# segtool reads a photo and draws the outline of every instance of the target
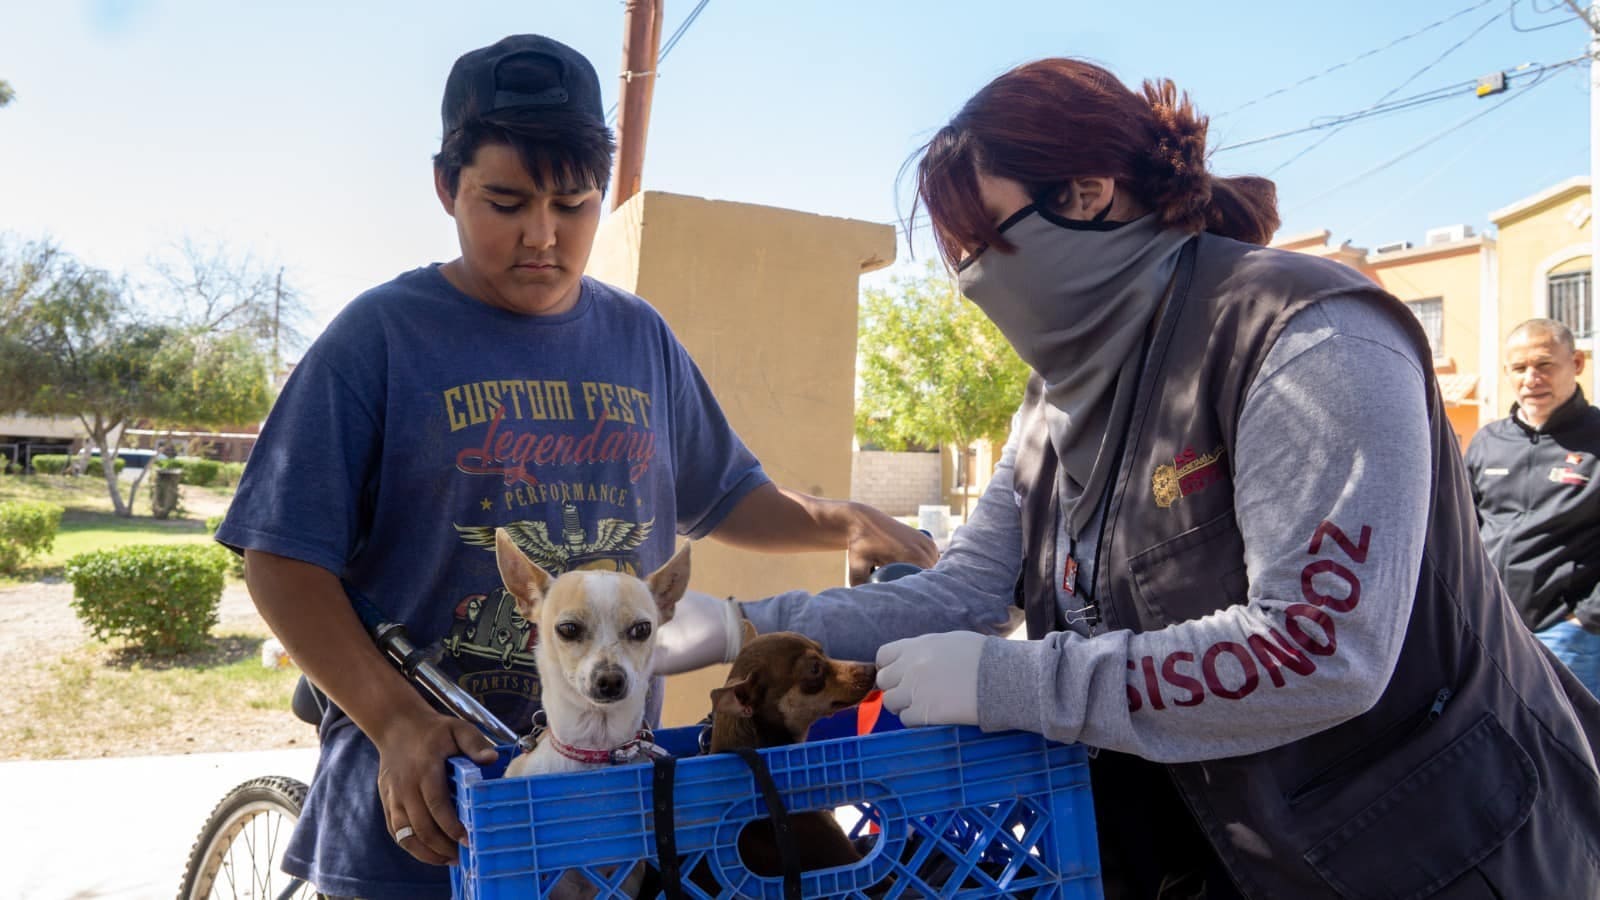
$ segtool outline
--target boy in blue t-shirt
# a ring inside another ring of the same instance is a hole
[[[646,574],[670,558],[676,533],[775,552],[848,548],[856,568],[897,560],[932,564],[932,541],[867,506],[808,497],[776,487],[730,427],[697,368],[661,317],[639,298],[584,276],[615,149],[592,66],[577,52],[544,37],[522,34],[461,56],[445,83],[442,148],[434,161],[438,198],[457,224],[461,256],[407,273],[360,296],[345,308],[299,363],[264,427],[218,540],[245,553],[248,586],[260,612],[304,671],[337,705],[320,725],[321,756],[305,809],[286,853],[285,868],[329,894],[376,898],[449,896],[446,869],[463,834],[447,792],[443,759],[461,752],[487,763],[495,754],[476,728],[435,711],[380,655],[352,611],[340,578],[437,651],[461,683],[518,731],[526,731],[539,694],[531,624],[516,616],[495,567],[492,531],[505,526],[532,557],[553,573],[586,567]],[[711,659],[730,657],[724,626],[705,628]],[[726,603],[700,615],[738,616]]]

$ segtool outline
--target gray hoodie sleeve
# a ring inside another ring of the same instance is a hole
[[[1366,711],[1387,687],[1405,632],[1421,561],[1430,488],[1429,437],[1422,365],[1395,322],[1355,301],[1336,299],[1314,305],[1296,316],[1275,345],[1245,400],[1235,450],[1235,512],[1244,540],[1249,602],[1145,634],[1118,630],[1089,638],[1060,632],[1037,642],[987,641],[977,677],[982,728],[1017,728],[1165,762],[1190,761],[1256,752],[1305,737]]]
[[[967,629],[987,634],[1005,634],[1021,619],[1012,601],[1022,562],[1021,527],[1011,477],[1015,454],[1015,428],[1012,439],[1004,448],[989,485],[963,525],[954,531],[949,547],[933,568],[885,585],[869,584],[811,594],[796,591],[742,604],[747,617],[761,633],[783,630],[801,632],[820,642],[829,655],[846,660],[873,661],[881,644],[909,636]]]

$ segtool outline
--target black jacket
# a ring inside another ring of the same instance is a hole
[[[1586,402],[1581,387],[1540,429],[1520,421],[1515,404],[1510,417],[1489,423],[1474,436],[1466,455],[1482,539],[1514,605],[1531,630],[1543,630],[1574,614],[1588,631],[1600,633],[1600,479],[1600,410]]]

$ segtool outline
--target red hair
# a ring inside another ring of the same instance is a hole
[[[930,215],[940,253],[952,267],[970,247],[987,246],[1006,252],[1013,250],[981,203],[976,179],[979,172],[1020,182],[1035,202],[1050,202],[1077,177],[1109,177],[1169,227],[1197,232],[1203,230],[1254,244],[1266,244],[1279,225],[1274,183],[1254,175],[1219,179],[1206,171],[1205,146],[1208,122],[1169,79],[1145,81],[1140,95],[1130,90],[1107,70],[1079,59],[1053,58],[1026,64],[1002,75],[980,90],[922,150],[917,166],[917,196]]]

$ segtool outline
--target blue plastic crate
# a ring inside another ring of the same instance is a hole
[[[985,734],[975,728],[931,727],[811,742],[761,751],[790,812],[855,807],[880,833],[868,854],[855,865],[804,873],[802,887],[805,897],[1029,897],[1098,900],[1102,895],[1088,771],[1083,748],[1020,732]],[[501,778],[508,756],[482,769],[463,757],[451,760],[457,808],[470,840],[451,874],[457,899],[544,898],[567,870],[578,870],[596,884],[600,898],[628,896],[614,887],[637,862],[655,860],[650,764],[639,764],[578,773],[517,778]],[[743,868],[735,844],[743,826],[768,814],[749,770],[733,755],[695,756],[697,727],[658,731],[657,740],[678,756],[675,797],[676,834],[686,893],[692,897],[782,897],[782,879],[757,877]],[[722,888],[708,895],[687,877],[704,860]]]

